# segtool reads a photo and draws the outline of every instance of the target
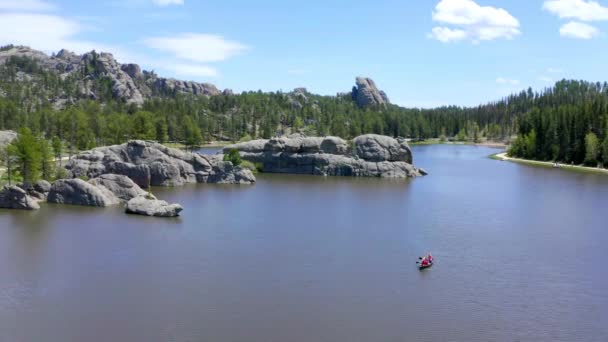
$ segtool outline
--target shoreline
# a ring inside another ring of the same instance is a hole
[[[549,167],[554,168],[554,162],[540,161],[518,158],[508,157],[507,151],[491,155],[490,158],[495,160],[512,162],[537,166]],[[591,172],[603,174],[608,174],[608,169],[603,169],[601,168],[576,165],[559,164],[559,169],[563,169],[573,171],[578,171]]]
[[[508,147],[508,145],[504,143],[500,142],[487,141],[485,142],[476,143],[464,141],[462,142],[452,142],[448,141],[442,142],[437,139],[429,139],[424,141],[419,142],[413,141],[409,141],[408,144],[412,146],[435,145],[456,145],[477,146],[495,148],[499,148],[504,149]]]

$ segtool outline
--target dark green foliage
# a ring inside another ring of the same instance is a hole
[[[7,153],[14,158],[16,168],[21,176],[24,182],[31,184],[39,179],[41,175],[40,173],[42,156],[39,142],[29,128],[23,128],[19,130],[19,136],[7,146]]]
[[[600,154],[600,146],[599,141],[597,137],[593,132],[589,132],[585,137],[585,158],[584,162],[588,165],[597,165]]]
[[[96,53],[92,53],[83,68],[62,80],[56,73],[42,69],[35,60],[22,57],[11,59],[0,70],[0,129],[16,129],[27,126],[35,136],[56,137],[67,144],[65,148],[72,152],[101,145],[118,144],[134,138],[185,143],[188,147],[196,147],[206,141],[238,141],[245,136],[252,139],[266,138],[300,131],[310,135],[336,135],[348,139],[361,134],[372,133],[411,138],[415,140],[442,137],[461,141],[478,142],[485,140],[506,141],[517,135],[510,153],[514,156],[579,164],[588,161],[586,135],[593,131],[598,141],[595,162],[608,164],[605,142],[608,136],[608,84],[563,80],[540,94],[529,89],[492,103],[466,108],[453,106],[430,109],[404,108],[393,105],[371,108],[359,108],[350,94],[335,96],[306,95],[306,101],[287,93],[254,91],[233,95],[221,95],[209,97],[170,93],[148,100],[140,109],[114,97],[110,78],[105,77]],[[83,75],[97,96],[97,100],[91,100],[88,94],[81,94]],[[68,101],[65,109],[56,110],[51,99],[74,99],[73,105]],[[31,78],[23,78],[19,71],[25,71]]]
[[[228,153],[224,155],[223,161],[229,161],[235,166],[239,166],[242,162],[242,160],[239,151],[236,149],[230,149]]]
[[[573,81],[560,81],[556,85],[534,100],[534,107],[517,117],[517,130],[519,134],[510,151],[511,155],[524,158],[547,161],[551,160],[566,163],[595,165],[599,162],[608,162],[600,152],[599,141],[606,139],[608,104],[608,84]],[[604,132],[601,137],[592,132]]]

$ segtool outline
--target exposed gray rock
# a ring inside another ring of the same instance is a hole
[[[151,78],[146,83],[152,90],[153,94],[161,95],[170,95],[178,93],[184,94],[201,95],[212,96],[219,95],[220,91],[212,84],[208,83],[200,83],[189,81],[182,81],[170,78]]]
[[[57,73],[63,79],[73,76],[77,79],[80,97],[95,99],[100,98],[92,86],[92,80],[103,78],[111,79],[112,95],[117,99],[123,100],[140,106],[147,98],[170,95],[178,93],[199,96],[210,96],[219,95],[220,91],[212,84],[161,78],[152,72],[142,71],[138,64],[119,64],[112,54],[104,52],[98,54],[94,51],[79,55],[64,49],[60,50],[57,54],[49,56],[43,52],[22,46],[17,46],[0,52],[0,64],[4,64],[12,56],[33,58],[45,70]],[[67,98],[68,94],[50,99],[54,103],[61,102],[58,108],[62,108],[63,103],[73,101],[73,97]],[[30,80],[31,75],[18,72],[17,79]]]
[[[51,186],[49,182],[44,180],[40,180],[33,184],[29,184],[25,183],[16,185],[25,191],[32,198],[37,201],[45,201],[50,190]]]
[[[105,187],[99,187],[80,179],[75,179],[67,179],[57,180],[52,186],[47,199],[49,203],[65,204],[100,207],[104,207],[119,204],[121,200]]]
[[[144,79],[144,75],[141,70],[141,68],[136,64],[131,63],[127,64],[122,64],[121,66],[121,70],[123,71],[133,79],[136,80],[140,79],[142,80]]]
[[[249,170],[233,167],[231,163],[222,161],[220,156],[206,156],[170,148],[157,143],[138,140],[134,140],[121,145],[117,145],[98,148],[78,154],[65,166],[73,178],[84,176],[93,178],[110,173],[123,175],[129,177],[142,188],[146,188],[150,185],[155,186],[177,186],[189,183],[232,183],[247,184],[255,182],[255,178]]]
[[[11,209],[32,210],[36,210],[40,208],[39,204],[23,189],[19,187],[12,185],[14,186],[5,186],[0,192],[0,208]]]
[[[105,187],[119,199],[123,201],[128,201],[135,197],[147,195],[146,191],[143,190],[127,176],[114,174],[105,174],[90,180],[89,183],[98,187]]]
[[[103,52],[99,54],[92,52],[84,54],[82,58],[85,63],[95,63],[96,70],[104,76],[109,78],[112,82],[112,92],[115,98],[125,99],[127,103],[133,103],[139,105],[143,104],[144,98],[140,90],[136,85],[134,81],[127,73],[122,70],[120,65],[114,58],[112,54]]]
[[[371,134],[356,137],[353,141],[355,148],[355,154],[362,159],[375,162],[388,161],[402,161],[411,164],[412,162],[412,153],[409,146],[405,140],[400,141],[390,137],[386,136]]]
[[[33,189],[38,192],[41,193],[46,193],[50,192],[51,186],[51,185],[48,181],[44,180],[39,180],[41,181],[37,181],[33,186]]]
[[[385,92],[379,90],[373,80],[369,78],[363,77],[356,77],[356,87],[353,87],[352,94],[353,99],[354,99],[359,107],[374,106],[389,104],[390,102]]]
[[[6,130],[4,131],[0,131],[0,147],[6,146],[6,145],[10,144],[10,142],[16,138],[17,138],[17,133],[14,131],[10,130]]]
[[[413,177],[423,175],[412,164],[412,153],[406,142],[384,136],[374,135],[366,135],[355,138],[351,143],[337,137],[304,137],[300,135],[289,137],[274,138],[269,140],[256,140],[228,146],[224,149],[224,153],[234,148],[240,151],[242,158],[249,161],[262,164],[264,172],[322,175],[329,176],[351,176],[397,178]]]
[[[198,182],[205,183],[230,184],[250,184],[256,181],[253,173],[249,170],[239,166],[235,167],[231,162],[223,161],[223,155],[219,154],[211,157],[212,162],[215,166],[215,171],[210,174],[206,179],[202,179]]]
[[[177,204],[169,204],[165,201],[153,198],[149,198],[145,196],[140,196],[134,198],[127,202],[125,213],[159,217],[176,217],[183,209],[181,205]]]

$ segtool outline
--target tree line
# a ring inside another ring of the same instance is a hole
[[[449,106],[431,109],[405,108],[394,105],[361,108],[356,105],[349,93],[332,96],[321,96],[309,93],[270,92],[252,91],[239,94],[223,94],[211,97],[168,94],[147,100],[140,108],[113,97],[110,83],[92,68],[65,78],[38,66],[36,61],[24,57],[11,59],[0,68],[0,129],[16,129],[27,127],[33,135],[47,140],[58,139],[64,143],[68,153],[97,146],[122,143],[130,139],[145,139],[163,142],[181,142],[189,146],[196,146],[204,142],[217,140],[234,141],[262,138],[302,131],[310,135],[334,135],[349,139],[361,134],[372,133],[423,140],[433,138],[478,142],[484,140],[510,142],[513,136],[511,155],[525,158],[581,164],[608,163],[606,154],[608,88],[607,84],[560,80],[555,86],[539,92],[528,89],[497,101],[474,107]],[[94,100],[78,91],[83,81],[77,77],[85,75],[90,88],[96,91],[97,96]]]

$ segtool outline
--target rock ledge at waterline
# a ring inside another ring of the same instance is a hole
[[[138,185],[143,188],[150,186],[178,186],[188,183],[208,183],[249,184],[254,183],[256,179],[250,170],[233,165],[229,162],[223,161],[223,155],[206,156],[167,147],[158,143],[138,140],[132,140],[125,144],[95,148],[95,149],[78,154],[65,166],[72,178],[83,177],[94,178],[104,174],[115,174],[124,175],[130,178]]]
[[[426,175],[426,171],[414,167],[412,152],[406,141],[402,139],[396,139],[386,136],[370,134],[359,136],[349,142],[338,137],[307,137],[300,134],[296,134],[288,137],[273,138],[268,140],[256,140],[228,146],[223,149],[225,153],[232,149],[237,149],[245,160],[262,164],[262,172],[277,173],[304,174],[331,176],[377,177],[390,178],[406,178]]]

